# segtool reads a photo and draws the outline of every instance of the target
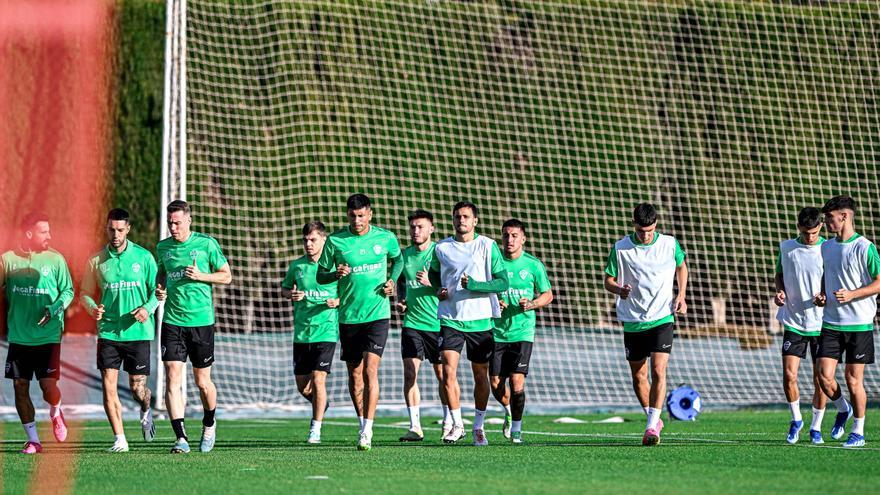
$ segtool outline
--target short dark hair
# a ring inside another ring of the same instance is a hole
[[[407,218],[408,222],[411,222],[417,219],[427,219],[433,226],[434,218],[433,214],[423,209],[416,209],[409,214]]]
[[[191,213],[190,205],[186,201],[180,200],[175,200],[168,204],[166,210],[168,214],[171,214],[180,211],[189,216]]]
[[[364,194],[360,193],[355,193],[350,196],[347,200],[347,210],[358,210],[364,208],[371,208],[371,203],[369,197]]]
[[[808,229],[812,229],[818,226],[822,223],[822,213],[818,208],[812,207],[806,207],[801,209],[798,215],[798,226]]]
[[[130,223],[130,217],[129,212],[121,208],[114,208],[108,212],[107,219],[109,221],[125,221],[126,223]]]
[[[647,227],[656,223],[657,221],[657,214],[656,209],[651,203],[639,203],[633,211],[633,222],[642,227]]]
[[[467,201],[458,201],[454,206],[452,211],[453,215],[461,209],[464,208],[469,208],[473,211],[474,217],[478,217],[478,211],[477,207],[474,203]]]
[[[834,211],[846,209],[856,212],[856,204],[854,199],[848,196],[836,196],[828,200],[822,208],[822,213],[826,214]]]
[[[325,226],[321,221],[313,221],[305,224],[302,229],[302,234],[303,238],[316,231],[323,237],[327,237],[327,234]]]
[[[514,218],[512,218],[505,221],[502,226],[502,232],[507,228],[517,228],[521,230],[525,235],[526,231],[525,226],[523,222]]]
[[[49,216],[41,212],[28,212],[22,219],[20,223],[20,227],[22,232],[26,232],[32,228],[36,223],[41,222],[49,222]]]

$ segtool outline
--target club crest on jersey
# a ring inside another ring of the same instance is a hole
[[[49,275],[51,271],[49,267],[48,266],[44,266],[43,268],[42,266],[41,272],[43,276],[49,276]]]
[[[141,269],[141,265],[138,263],[134,263],[131,268],[134,273],[138,273],[140,270]]]
[[[527,278],[528,274],[528,272],[524,269],[519,271],[519,278],[520,276],[521,280],[525,280]]]
[[[360,255],[364,255],[366,254],[366,250],[364,249],[360,249],[359,252]]]
[[[164,254],[163,259],[165,260],[169,260],[173,258],[173,253],[170,251],[168,251]]]
[[[382,252],[382,248],[379,244],[373,246],[373,252],[377,255],[381,254]]]
[[[199,252],[196,250],[191,250],[189,253],[189,257],[193,260],[197,260],[198,258]]]
[[[105,264],[100,264],[99,267],[100,271],[103,273],[107,272],[109,270],[109,266]]]

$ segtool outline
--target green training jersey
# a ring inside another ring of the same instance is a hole
[[[4,253],[0,265],[0,285],[4,285],[8,311],[7,317],[8,341],[12,343],[31,346],[60,343],[64,324],[64,311],[73,300],[74,292],[71,276],[65,260],[61,254],[52,249],[36,253],[29,253],[18,250],[11,250]],[[48,308],[51,316],[48,322],[43,326],[37,325]]]
[[[158,273],[166,278],[167,297],[164,309],[164,322],[175,325],[189,327],[213,325],[215,320],[213,301],[213,287],[210,283],[191,280],[185,277],[185,270],[195,262],[200,272],[214,273],[227,264],[227,260],[224,256],[219,245],[215,239],[204,234],[193,232],[185,242],[179,242],[170,237],[163,240],[157,245]]]
[[[438,300],[435,288],[422,285],[417,279],[417,272],[422,271],[429,271],[436,244],[432,242],[426,250],[419,252],[415,246],[410,246],[403,250],[403,273],[406,289],[406,310],[403,321],[403,327],[425,331],[440,332],[440,323],[438,317]]]
[[[508,272],[509,288],[498,296],[508,305],[500,317],[494,319],[493,337],[496,342],[508,343],[513,342],[534,342],[536,319],[535,311],[523,311],[519,303],[520,298],[532,300],[538,295],[551,289],[551,285],[544,265],[539,259],[524,251],[521,256],[514,260],[503,258],[504,266]]]
[[[106,247],[89,259],[86,271],[83,279],[81,300],[91,314],[99,304],[104,306],[103,318],[97,322],[99,338],[121,342],[153,340],[155,333],[154,313],[159,304],[155,295],[157,266],[151,252],[128,240],[125,248],[120,254]],[[149,318],[142,323],[137,321],[130,312],[142,307],[150,314]]]
[[[327,299],[335,299],[337,295],[337,283],[319,284],[316,279],[318,264],[309,260],[306,255],[291,262],[282,283],[282,288],[293,290],[295,285],[297,290],[305,292],[305,298],[300,301],[293,302],[294,314],[294,343],[336,342],[339,338],[338,319],[338,312],[336,308],[328,308]]]
[[[343,324],[357,324],[390,318],[390,303],[383,291],[383,286],[389,279],[388,262],[399,258],[401,253],[396,236],[389,231],[375,226],[370,226],[368,232],[362,235],[353,234],[347,226],[329,236],[323,250],[319,263],[321,269],[328,272],[335,272],[337,265],[345,263],[351,267],[351,274],[338,280],[338,290],[340,297],[339,322]]]

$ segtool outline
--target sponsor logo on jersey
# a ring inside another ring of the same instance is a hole
[[[49,289],[45,288],[33,287],[28,287],[12,286],[12,293],[26,296],[30,296],[49,295]]]
[[[351,273],[355,274],[375,271],[381,269],[385,269],[386,264],[382,262],[376,263],[368,263],[357,266],[351,268]]]
[[[129,289],[127,290],[135,289],[141,287],[141,281],[118,281],[116,282],[106,282],[102,284],[103,290],[120,290]]]
[[[141,269],[141,265],[138,263],[134,263],[131,268],[134,273],[138,273],[140,270]]]

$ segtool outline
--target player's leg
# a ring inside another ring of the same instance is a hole
[[[387,342],[390,320],[377,320],[364,325],[364,345],[361,349],[363,358],[363,375],[364,387],[363,391],[364,409],[364,426],[358,445],[358,450],[371,450],[372,429],[380,393],[378,374],[382,356]]]
[[[845,376],[847,387],[849,391],[853,415],[853,421],[850,435],[844,446],[851,447],[863,446],[865,444],[864,427],[867,400],[863,382],[865,363],[852,363],[848,362],[845,366]]]
[[[363,376],[364,372],[363,359],[363,349],[365,345],[360,331],[361,325],[340,324],[341,361],[346,362],[348,377],[348,387],[350,398],[359,421],[359,435],[363,432],[364,420],[364,402],[363,398],[364,390]]]
[[[153,421],[151,407],[152,393],[148,385],[148,379],[151,369],[151,362],[150,341],[135,341],[124,345],[125,354],[123,360],[123,368],[129,375],[129,384],[133,400],[140,406],[140,421],[142,428],[142,434],[145,441],[150,443],[155,437],[155,425]]]
[[[820,383],[820,371],[817,362],[813,362],[813,375],[812,377],[814,389],[812,399],[812,418],[810,430],[810,438],[812,443],[817,444],[824,444],[821,431],[821,426],[824,416],[827,399],[826,394],[822,391]]]
[[[853,414],[852,409],[836,379],[836,368],[842,357],[845,346],[845,336],[840,332],[823,328],[819,340],[818,351],[819,381],[821,389],[831,400],[835,405],[838,411],[835,417],[835,421],[831,431],[832,439],[840,439],[845,432],[846,423]]]
[[[505,361],[509,359],[508,352],[508,344],[505,343],[495,342],[489,368],[491,390],[494,397],[501,404],[505,411],[505,415],[502,430],[503,436],[509,439],[510,435],[512,420],[510,401],[510,391],[507,386],[506,379],[509,375],[501,372]]]
[[[443,377],[443,385],[447,398],[453,425],[451,431],[442,439],[446,443],[454,443],[465,436],[461,412],[460,393],[460,388],[457,378],[457,369],[465,343],[462,332],[446,327],[441,327],[441,344],[440,348],[442,357]]]
[[[525,385],[526,373],[515,371],[510,374],[510,400],[512,421],[510,437],[513,443],[522,443],[522,422],[526,400]]]
[[[38,347],[38,362],[42,365],[35,369],[35,375],[39,382],[44,401],[49,405],[49,415],[52,423],[54,436],[58,442],[63,442],[67,439],[68,429],[62,412],[61,403],[62,398],[58,382],[60,375],[61,359],[60,361],[61,344],[50,344]]]
[[[631,373],[632,386],[639,404],[647,416],[649,406],[650,383],[648,377],[648,364],[647,357],[637,361],[628,361]]]
[[[216,422],[215,418],[217,399],[217,395],[216,388],[211,378],[211,372],[212,366],[198,367],[194,364],[193,369],[194,381],[199,390],[204,413],[202,423],[202,434],[200,442],[200,452],[209,452],[213,449],[216,439]]]
[[[659,435],[663,428],[663,423],[661,417],[662,408],[666,395],[666,373],[670,354],[662,352],[652,352],[650,360],[651,378],[651,382],[648,402],[649,406],[647,418],[645,434],[643,438],[643,444],[648,445],[656,445],[659,441]]]
[[[489,444],[485,435],[484,426],[484,421],[491,389],[489,378],[489,365],[494,347],[494,342],[491,331],[475,332],[466,334],[467,344],[467,355],[471,365],[474,381],[474,392],[475,415],[473,424],[474,446],[485,446]]]
[[[161,340],[162,358],[165,371],[165,404],[175,437],[175,443],[172,447],[171,453],[186,453],[190,452],[184,419],[186,402],[182,392],[182,382],[185,369],[185,363],[188,357],[188,351],[186,342],[183,336],[183,329],[176,325],[163,323],[161,327]]]
[[[444,385],[444,379],[443,364],[439,356],[439,349],[438,354],[437,362],[432,364],[433,371],[438,384],[438,395],[441,403],[443,416],[442,421],[441,440],[447,436],[452,428],[453,422],[448,399]]]
[[[310,376],[312,404],[312,419],[309,432],[308,443],[315,444],[320,443],[321,431],[324,415],[328,405],[328,399],[326,389],[326,379],[329,371],[315,369]]]
[[[114,443],[109,449],[109,452],[127,452],[129,449],[127,440],[125,436],[122,419],[122,408],[117,392],[119,369],[102,369],[103,403],[104,409],[115,438]]]
[[[33,404],[30,398],[30,377],[24,379],[20,368],[17,372],[18,377],[13,378],[14,397],[16,409],[18,413],[23,428],[28,438],[27,442],[21,452],[27,454],[34,454],[42,452],[42,446],[39,439],[35,417],[35,412]],[[12,347],[16,344],[10,344],[10,356],[13,352]],[[9,377],[9,371],[7,371],[7,377]]]
[[[409,431],[399,438],[400,441],[420,441],[424,438],[420,421],[420,391],[417,382],[418,373],[420,368],[421,360],[417,358],[412,357],[403,359],[404,374],[403,387],[404,396],[407,407],[410,423]]]
[[[800,409],[799,396],[800,398],[797,380],[799,367],[801,358],[795,355],[783,355],[783,389],[790,409],[791,417],[788,434],[786,439],[788,443],[793,444],[797,443],[799,439],[799,433],[803,426],[803,421]]]

